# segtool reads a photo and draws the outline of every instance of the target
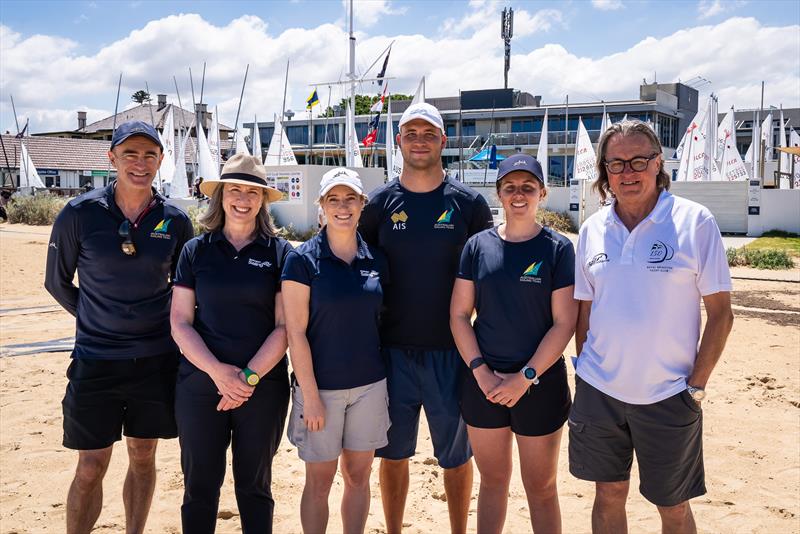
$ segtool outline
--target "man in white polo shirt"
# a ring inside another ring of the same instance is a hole
[[[608,128],[599,141],[597,189],[603,199],[610,195],[612,202],[586,221],[580,231],[576,255],[575,298],[581,301],[576,337],[576,394],[569,421],[570,435],[569,452],[571,473],[578,478],[597,482],[592,518],[593,533],[627,533],[625,506],[634,450],[639,464],[641,494],[659,509],[663,532],[695,533],[696,527],[688,500],[705,493],[702,447],[702,402],[709,377],[722,352],[733,321],[730,303],[731,281],[724,248],[716,222],[706,207],[668,193],[670,178],[664,171],[661,145],[652,128],[639,121],[625,121]],[[707,321],[701,337],[700,300],[706,308]]]

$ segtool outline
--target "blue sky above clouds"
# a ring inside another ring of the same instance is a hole
[[[701,76],[711,81],[702,90],[718,93],[721,107],[751,108],[758,105],[761,79],[766,82],[765,104],[800,107],[800,1],[685,0],[680,2],[609,0],[549,2],[494,1],[373,1],[356,2],[357,64],[364,70],[391,41],[395,41],[388,72],[392,92],[413,93],[420,76],[426,75],[428,96],[453,95],[460,89],[502,87],[503,44],[498,33],[502,8],[514,7],[515,21],[509,86],[543,96],[543,104],[561,103],[567,93],[571,101],[635,99],[642,79],[670,82]],[[75,128],[77,110],[87,110],[90,122],[113,112],[117,77],[123,72],[121,107],[130,105],[130,94],[148,83],[152,93],[166,92],[170,101],[177,103],[172,77],[176,75],[185,108],[190,100],[188,67],[192,67],[197,92],[204,59],[208,62],[204,100],[219,109],[223,122],[233,125],[245,64],[251,64],[242,115],[249,121],[256,113],[265,120],[280,109],[286,60],[291,59],[287,107],[302,111],[311,83],[339,79],[346,68],[347,50],[344,3],[340,1],[251,2],[173,1],[1,1],[0,8],[0,129],[13,129],[9,95],[13,95],[19,115],[31,118],[32,131]],[[319,88],[323,106],[328,100],[328,87]],[[337,101],[343,95],[335,88],[330,100]],[[372,93],[377,90],[365,83],[361,92]]]

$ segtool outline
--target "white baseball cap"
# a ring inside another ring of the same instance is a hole
[[[319,198],[323,197],[333,188],[339,185],[343,185],[349,187],[359,195],[363,195],[363,186],[358,173],[353,170],[341,167],[326,172],[321,179]]]
[[[399,124],[400,127],[412,120],[421,119],[440,129],[444,135],[445,132],[443,120],[437,108],[430,104],[426,103],[419,103],[411,105],[407,108],[401,117]]]

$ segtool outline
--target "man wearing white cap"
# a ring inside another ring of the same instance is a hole
[[[436,458],[444,471],[444,481],[452,532],[465,532],[472,481],[471,452],[464,423],[461,419],[457,395],[464,370],[449,327],[449,303],[462,248],[470,236],[491,226],[492,218],[486,200],[472,189],[446,176],[441,163],[441,154],[446,142],[442,117],[433,105],[422,103],[410,106],[401,117],[397,141],[402,153],[404,164],[402,175],[373,192],[361,218],[359,230],[366,241],[381,248],[388,257],[393,283],[387,287],[384,299],[386,307],[381,329],[381,341],[388,368],[389,409],[392,425],[389,430],[389,444],[375,453],[381,458],[380,483],[388,533],[400,532],[409,481],[408,459],[415,454],[420,408],[425,408]]]

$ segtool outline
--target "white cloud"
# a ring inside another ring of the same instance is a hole
[[[363,28],[372,26],[384,17],[403,14],[407,12],[407,7],[397,7],[393,6],[391,0],[355,0],[354,13],[354,18],[357,26]],[[343,0],[341,5],[345,6],[349,0]]]
[[[196,15],[178,15],[155,20],[90,55],[79,55],[77,42],[55,36],[23,35],[0,24],[0,130],[14,129],[7,95],[13,94],[19,115],[30,116],[33,132],[75,128],[77,109],[99,110],[90,122],[113,110],[118,72],[123,71],[120,109],[129,104],[131,94],[148,83],[151,93],[168,93],[168,102],[177,103],[172,76],[177,76],[184,108],[192,108],[187,67],[191,65],[198,99],[203,59],[207,61],[204,101],[218,108],[223,122],[233,127],[245,64],[251,64],[239,122],[270,119],[280,111],[286,60],[291,58],[287,107],[302,111],[312,83],[340,79],[347,63],[347,35],[345,29],[329,23],[311,29],[293,28],[275,34],[261,17],[243,16],[225,25],[216,25]],[[720,96],[720,109],[758,106],[761,80],[766,80],[765,104],[800,107],[800,67],[796,52],[800,47],[800,26],[765,26],[751,18],[732,18],[718,24],[691,27],[660,38],[648,37],[630,48],[602,57],[581,57],[560,44],[547,44],[532,50],[514,46],[508,85],[543,97],[543,104],[561,103],[567,93],[572,101],[588,101],[593,94],[605,100],[636,99],[642,78],[652,79],[654,70],[662,83],[702,76],[713,83],[708,88]],[[395,40],[387,75],[392,77],[390,91],[413,94],[421,75],[426,75],[427,96],[452,96],[463,90],[503,86],[503,50],[498,31],[500,3],[475,1],[459,20],[448,21],[452,31],[418,35],[358,34],[358,63],[366,67],[391,41]],[[565,25],[561,12],[554,10],[527,11],[515,11],[515,37],[535,32],[544,35]],[[322,110],[328,103],[328,87],[319,89]],[[333,105],[343,96],[342,90],[334,87],[330,100]],[[376,87],[365,83],[360,92],[377,92]],[[487,16],[498,22],[487,25]]]
[[[592,0],[592,4],[594,8],[601,10],[617,10],[624,7],[621,0]]]
[[[721,0],[700,0],[698,7],[699,19],[704,19],[712,17],[721,13],[725,11],[725,7],[723,7]]]

